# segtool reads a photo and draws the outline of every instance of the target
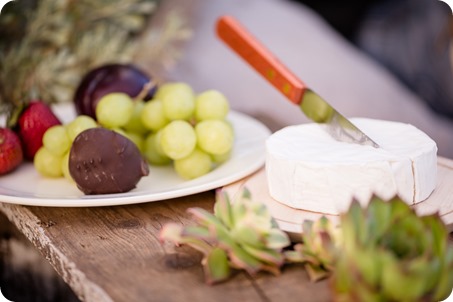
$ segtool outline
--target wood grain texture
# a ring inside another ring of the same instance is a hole
[[[200,207],[211,211],[214,201],[214,191],[166,201],[115,207],[71,208],[32,207],[0,203],[0,209],[27,237],[35,245],[80,298],[85,301],[254,301],[297,301],[306,296],[311,301],[330,301],[327,281],[315,283],[309,282],[306,273],[300,266],[294,265],[285,267],[281,276],[276,277],[266,273],[261,273],[253,277],[239,271],[227,282],[213,286],[206,285],[200,263],[201,254],[188,247],[176,247],[170,243],[160,243],[158,235],[161,228],[166,222],[174,221],[184,224],[190,224],[191,220],[185,210],[190,207]]]
[[[297,265],[285,266],[281,275],[276,277],[264,272],[252,277],[242,272],[235,273],[232,279],[227,282],[214,286],[205,285],[202,268],[200,264],[201,254],[188,247],[176,247],[170,242],[161,243],[158,237],[162,226],[168,222],[178,222],[185,225],[193,223],[186,211],[189,207],[200,207],[211,211],[214,203],[214,191],[204,193],[163,201],[133,205],[109,207],[75,208],[35,207],[0,203],[0,210],[37,248],[69,285],[82,301],[90,301],[298,301],[302,299],[315,302],[331,300],[327,281],[311,283],[302,267]],[[453,161],[440,158],[439,163],[439,186],[430,198],[441,198],[441,213],[443,220],[453,218],[452,211],[442,208],[452,204]],[[257,176],[255,174],[227,188],[236,190]],[[436,202],[426,208],[435,211],[440,203]],[[259,187],[258,191],[260,196],[266,192],[265,187]]]

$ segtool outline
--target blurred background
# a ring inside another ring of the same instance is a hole
[[[209,89],[218,89],[228,97],[233,109],[253,116],[263,122],[273,131],[289,125],[309,122],[304,115],[215,37],[215,24],[218,17],[227,14],[236,17],[284,63],[298,76],[347,117],[364,117],[396,121],[413,124],[435,140],[439,148],[439,155],[453,158],[453,137],[452,12],[446,4],[437,0],[338,1],[310,0],[125,0],[17,0],[6,4],[0,15],[0,108],[6,111],[9,105],[29,97],[39,97],[49,102],[72,102],[74,91],[83,75],[93,68],[112,62],[132,62],[160,81],[182,81],[188,83],[198,92]],[[0,216],[1,237],[0,252],[0,287],[5,294],[6,288],[17,292],[14,301],[72,301],[77,300],[33,249],[8,226],[4,216]]]
[[[218,89],[228,96],[234,110],[242,111],[261,120],[273,131],[288,125],[309,122],[306,118],[217,38],[214,31],[216,21],[219,16],[229,14],[237,18],[285,64],[298,76],[346,116],[393,120],[412,124],[428,134],[438,143],[439,155],[453,158],[452,121],[453,117],[452,32],[452,13],[447,4],[437,0],[373,0],[369,1],[287,0],[126,0],[71,1],[66,0],[21,0],[7,3],[0,16],[0,110],[27,97],[39,97],[49,102],[63,102],[72,101],[75,89],[83,75],[93,68],[112,62],[133,62],[159,81],[183,81],[191,85],[198,92],[208,89]]]
[[[247,65],[218,40],[213,30],[216,19],[223,14],[230,14],[238,19],[285,64],[297,75],[347,117],[365,117],[397,121],[413,124],[433,138],[437,142],[441,156],[453,157],[453,133],[452,129],[453,83],[451,56],[452,12],[445,3],[435,0],[391,1],[309,1],[265,0],[197,1],[190,1],[193,36],[185,46],[182,59],[166,75],[168,79],[189,81],[198,90],[214,87],[226,93],[236,110],[243,111],[264,121],[273,131],[287,125],[307,122],[304,116]]]

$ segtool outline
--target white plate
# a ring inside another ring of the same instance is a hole
[[[204,176],[188,181],[181,179],[176,173],[171,166],[163,167],[156,167],[150,166],[150,172],[148,176],[142,178],[135,189],[126,193],[98,195],[85,195],[77,189],[76,185],[63,178],[51,179],[40,176],[31,163],[22,164],[18,169],[11,173],[0,177],[0,201],[10,203],[41,206],[75,207],[122,205],[155,201],[179,197],[211,190],[234,182],[256,171],[265,163],[265,141],[271,133],[263,124],[248,116],[237,112],[230,112],[228,119],[232,123],[235,133],[235,141],[231,159]],[[63,122],[71,120],[75,114],[72,106],[66,105],[56,105],[53,109]]]

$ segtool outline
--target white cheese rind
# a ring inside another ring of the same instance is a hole
[[[380,145],[380,148],[340,142],[336,141],[323,129],[325,125],[315,124],[306,124],[287,127],[273,134],[266,142],[266,170],[270,194],[275,200],[294,208],[329,214],[338,214],[347,210],[353,198],[357,199],[362,205],[366,205],[373,193],[387,200],[398,194],[407,204],[414,204],[427,198],[435,188],[437,172],[437,147],[435,142],[424,133],[412,125],[387,121],[359,118],[350,120]]]

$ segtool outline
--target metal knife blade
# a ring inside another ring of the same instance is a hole
[[[304,82],[297,77],[239,23],[239,21],[230,16],[223,16],[218,19],[216,26],[216,30],[218,37],[243,59],[247,62],[270,83],[282,93],[287,98],[293,103],[299,106],[306,116],[315,122],[327,125],[327,130],[334,139],[345,142],[380,147],[374,141],[336,110],[332,106],[316,93],[307,87]]]

